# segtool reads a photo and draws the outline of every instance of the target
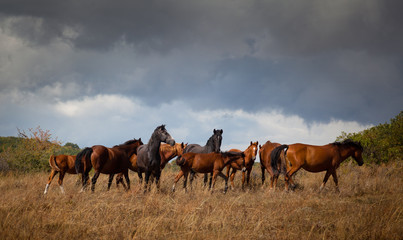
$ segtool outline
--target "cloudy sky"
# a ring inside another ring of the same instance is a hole
[[[177,141],[204,145],[215,129],[223,129],[223,150],[231,147],[246,148],[250,141],[264,142],[268,140],[284,143],[301,142],[315,144],[325,144],[333,141],[342,132],[357,132],[377,124],[387,122],[402,110],[403,96],[403,1],[375,0],[309,0],[305,1],[283,0],[213,0],[199,1],[177,0],[112,1],[102,0],[57,1],[51,0],[0,0],[0,136],[17,136],[17,128],[24,129],[39,127],[49,130],[63,142],[73,142],[82,147],[98,144],[111,146],[139,136],[146,142],[157,125],[166,124],[168,130]]]

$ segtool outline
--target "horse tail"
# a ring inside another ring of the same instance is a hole
[[[75,164],[75,168],[77,173],[84,173],[84,170],[82,164],[82,160],[84,157],[84,160],[89,160],[89,158],[91,155],[94,149],[87,147],[86,148],[77,154]]]
[[[51,168],[55,170],[60,172],[61,171],[59,167],[57,166],[56,157],[57,156],[51,155],[49,159],[49,163]]]
[[[281,152],[282,152],[282,150],[289,147],[288,145],[281,145],[272,150],[272,151],[270,155],[271,161],[271,168],[273,172],[274,175],[279,175],[279,171],[278,164]]]

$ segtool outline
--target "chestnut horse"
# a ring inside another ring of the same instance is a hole
[[[175,145],[175,141],[168,132],[165,127],[165,125],[161,125],[156,128],[150,138],[149,142],[145,145],[140,146],[137,153],[137,165],[138,167],[137,172],[140,179],[142,178],[142,173],[145,172],[145,186],[144,191],[148,191],[148,184],[151,173],[156,179],[156,184],[159,189],[159,181],[161,173],[161,162],[160,147],[162,141],[171,145],[171,146]]]
[[[217,153],[221,151],[220,149],[222,140],[223,129],[214,129],[213,131],[213,135],[209,138],[205,146],[201,146],[197,144],[190,144],[185,148],[184,153],[192,152],[195,153],[206,153],[215,152]],[[194,177],[195,172],[191,172],[190,182],[192,182]],[[205,173],[204,178],[204,185],[206,185],[208,176]],[[212,174],[210,177],[210,181],[209,186],[211,187]]]
[[[245,172],[247,172],[246,180],[247,184],[248,185],[249,185],[250,175],[255,160],[257,155],[258,146],[258,142],[252,142],[251,140],[249,147],[244,151],[243,152],[245,156],[244,158],[240,157],[240,158],[236,160],[231,162],[227,167],[226,177],[228,178],[230,175],[231,187],[233,190],[234,188],[234,178],[237,170],[242,170],[242,189],[244,189],[245,177]],[[241,150],[235,149],[231,149],[228,151],[235,152],[242,152]],[[231,176],[230,174],[230,170],[232,169]]]
[[[295,172],[302,168],[310,172],[317,172],[326,171],[326,173],[322,184],[319,190],[323,189],[330,175],[332,175],[336,187],[336,191],[339,191],[336,170],[342,161],[351,156],[357,162],[359,166],[363,165],[363,161],[362,156],[363,148],[359,142],[355,142],[349,139],[342,142],[336,142],[322,146],[316,146],[298,143],[290,145],[282,145],[273,150],[271,154],[271,164],[272,170],[275,175],[279,174],[278,164],[279,158],[279,152],[287,147],[286,159],[291,164],[285,175],[285,188],[287,192],[288,190],[289,181]]]
[[[59,177],[58,182],[60,189],[62,193],[65,193],[63,186],[63,180],[66,172],[67,173],[72,174],[76,174],[75,164],[76,156],[74,155],[56,155],[58,156],[51,155],[49,161],[50,166],[51,168],[51,172],[46,185],[44,192],[44,194],[47,194],[50,185],[53,179],[57,173],[59,173]]]
[[[242,152],[222,152],[218,153],[214,152],[210,153],[196,153],[188,152],[190,153],[185,153],[181,156],[177,158],[177,163],[181,168],[181,170],[175,178],[173,188],[172,186],[172,191],[175,191],[176,184],[183,175],[184,177],[184,187],[186,190],[187,177],[190,171],[207,174],[212,172],[212,189],[214,189],[215,182],[218,175],[225,179],[225,185],[224,192],[226,192],[228,188],[228,179],[222,172],[225,166],[231,163],[231,162],[240,158],[244,158],[245,154]]]
[[[188,145],[183,143],[175,143],[174,147],[168,144],[161,144],[160,149],[161,163],[160,167],[162,171],[167,163],[172,159],[177,156],[178,156],[182,155],[184,148]],[[134,154],[130,157],[130,162],[129,169],[135,172],[138,172],[137,161],[137,156],[138,155]],[[122,183],[123,187],[126,188],[126,186],[123,181],[123,174],[119,173],[116,177],[116,184]],[[140,183],[142,183],[142,176],[140,179]]]
[[[265,175],[265,169],[270,175],[270,189],[271,189],[275,190],[277,183],[279,174],[274,175],[271,166],[271,152],[277,147],[281,145],[280,143],[273,143],[269,141],[268,141],[262,146],[258,146],[260,147],[259,152],[260,163],[262,176],[262,188],[264,187]],[[280,152],[279,151],[280,155],[281,161],[278,161],[277,165],[278,163],[277,169],[281,169],[281,172],[285,174],[286,172],[286,163],[285,159],[284,150]],[[295,185],[292,179],[290,179],[291,185],[295,187]]]
[[[81,152],[77,156],[75,164],[76,169],[77,173],[82,173],[83,184],[82,191],[84,190],[87,184],[88,177],[88,173],[90,169],[88,166],[82,166],[82,162],[88,162],[90,161],[95,171],[94,175],[91,180],[92,181],[91,190],[94,191],[96,182],[100,174],[101,173],[110,175],[109,181],[113,180],[113,175],[118,173],[122,173],[125,177],[127,184],[128,189],[130,189],[130,181],[128,175],[129,159],[132,155],[137,153],[137,148],[143,144],[140,137],[137,141],[136,139],[130,140],[120,145],[117,145],[111,148],[106,147],[101,145],[95,145],[90,148],[86,148]],[[110,183],[107,184],[110,186]]]

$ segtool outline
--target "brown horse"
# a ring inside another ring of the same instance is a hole
[[[181,143],[175,143],[174,147],[169,144],[161,144],[160,148],[161,164],[160,166],[161,170],[165,168],[166,164],[172,159],[177,156],[178,156],[182,155],[184,150],[187,146],[189,144],[184,144],[183,142]]]
[[[183,143],[175,143],[174,147],[168,144],[162,143],[160,147],[161,164],[160,167],[162,171],[168,162],[175,157],[178,156],[182,155],[184,148],[188,145]],[[139,171],[138,170],[137,163],[137,156],[138,155],[134,154],[130,157],[129,161],[130,161],[129,169],[135,172]],[[117,187],[120,182],[126,190],[126,186],[123,181],[123,174],[121,173],[116,176],[116,181]],[[140,183],[142,182],[142,178],[140,178]]]
[[[59,176],[58,183],[62,193],[65,193],[63,186],[63,180],[66,172],[67,173],[72,174],[76,174],[75,164],[76,156],[74,155],[56,155],[58,156],[51,155],[49,161],[50,166],[51,168],[51,172],[46,185],[45,189],[44,194],[47,194],[50,185],[53,179],[56,175],[59,172]]]
[[[250,175],[255,160],[257,155],[258,146],[258,142],[252,142],[251,140],[249,147],[244,151],[243,152],[245,156],[244,158],[240,157],[236,160],[231,162],[227,167],[226,177],[228,178],[230,175],[231,187],[233,190],[234,188],[234,178],[237,170],[242,170],[242,189],[244,189],[245,177],[245,172],[247,172],[246,180],[247,184],[248,185],[249,185]],[[231,149],[228,151],[233,152],[242,152],[241,150],[235,149]],[[230,170],[232,169],[231,176],[230,174]]]
[[[86,181],[88,178],[88,174],[89,170],[81,165],[83,161],[86,162],[90,161],[95,171],[92,181],[91,190],[94,191],[97,179],[101,173],[110,174],[108,186],[109,189],[114,174],[121,173],[124,175],[127,183],[127,189],[130,189],[130,181],[128,176],[129,160],[132,155],[137,153],[137,148],[143,144],[140,137],[137,141],[136,139],[130,140],[120,145],[117,145],[111,148],[106,147],[101,145],[96,145],[85,149],[77,155],[75,166],[78,173],[83,173],[83,186],[82,191],[84,190],[87,184]]]
[[[260,146],[259,153],[260,162],[262,177],[262,188],[264,187],[265,175],[265,169],[270,175],[270,189],[274,189],[275,190],[277,183],[279,174],[275,175],[274,176],[271,166],[271,158],[270,156],[272,151],[277,147],[281,145],[280,143],[272,143],[271,141],[267,141],[263,146],[258,145]],[[285,160],[284,149],[280,154],[281,161],[278,161],[277,165],[278,163],[277,169],[281,169],[281,172],[286,173],[286,162]],[[295,185],[292,179],[290,179],[292,186],[296,186]]]
[[[186,189],[187,178],[190,171],[201,173],[213,173],[212,187],[212,191],[213,191],[216,179],[218,175],[225,179],[225,185],[224,192],[226,192],[228,188],[228,179],[222,172],[225,166],[231,163],[231,161],[237,160],[240,157],[244,158],[245,154],[242,152],[223,152],[215,153],[217,152],[207,153],[195,153],[189,152],[184,154],[177,159],[177,163],[181,168],[181,170],[175,178],[174,184],[171,191],[175,191],[175,185],[183,175],[184,177],[184,188]]]
[[[288,147],[286,154],[286,159],[290,164],[290,165],[285,176],[285,189],[288,191],[289,180],[295,172],[302,168],[310,172],[317,172],[326,171],[326,173],[322,184],[319,190],[323,189],[330,175],[332,175],[337,191],[339,191],[336,170],[342,161],[351,156],[357,162],[359,166],[363,165],[363,161],[362,156],[363,148],[359,142],[354,142],[349,139],[342,142],[336,142],[322,146],[316,146],[304,144],[281,145],[272,151],[271,156],[271,164],[272,170],[275,175],[279,174],[278,164],[279,158],[279,152]]]

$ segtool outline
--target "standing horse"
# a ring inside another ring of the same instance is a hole
[[[187,177],[190,171],[195,172],[209,174],[207,173],[212,173],[213,182],[212,183],[212,190],[214,187],[217,175],[221,176],[225,181],[225,185],[224,192],[226,192],[228,188],[228,178],[222,172],[225,166],[231,163],[231,162],[240,158],[244,158],[245,154],[242,152],[223,152],[215,153],[217,152],[205,153],[196,153],[188,152],[190,153],[185,153],[177,159],[177,163],[181,168],[181,170],[175,178],[173,188],[172,186],[172,191],[175,191],[176,184],[183,175],[184,177],[184,187],[186,190]],[[192,185],[191,181],[190,183],[191,187]]]
[[[140,146],[137,153],[137,164],[138,168],[137,172],[140,179],[142,178],[142,173],[145,172],[145,191],[149,190],[148,189],[148,184],[151,173],[156,179],[157,188],[159,188],[159,182],[161,171],[161,161],[160,148],[161,142],[169,143],[172,147],[175,143],[175,141],[170,135],[165,128],[165,125],[161,125],[156,128],[150,138],[148,144]]]
[[[175,143],[174,147],[168,144],[161,144],[160,149],[161,163],[160,167],[162,171],[167,163],[172,159],[177,156],[178,156],[182,155],[184,148],[188,145],[183,143]],[[138,172],[137,160],[137,156],[138,155],[134,154],[130,157],[130,162],[129,169],[135,172]],[[126,188],[126,187],[123,181],[123,174],[118,174],[116,177],[116,184],[122,183],[123,187]],[[143,179],[143,178],[141,176],[140,181],[141,184]]]
[[[258,147],[258,142],[252,142],[251,140],[249,147],[244,151],[243,152],[245,156],[244,158],[240,158],[236,160],[231,162],[227,167],[226,177],[228,178],[230,175],[231,187],[233,190],[234,188],[234,180],[235,174],[237,170],[242,170],[242,189],[244,189],[245,177],[245,172],[247,172],[246,181],[249,186],[250,174],[256,158]],[[228,151],[233,152],[242,152],[241,150],[235,149],[231,149]],[[230,174],[230,170],[232,169],[231,176]]]
[[[362,156],[363,148],[359,142],[354,142],[349,139],[342,142],[336,142],[322,146],[316,146],[304,144],[281,145],[272,151],[271,156],[272,159],[271,164],[272,170],[275,175],[279,174],[278,166],[279,156],[279,151],[288,147],[286,154],[286,158],[290,165],[285,176],[285,189],[288,191],[289,180],[295,172],[302,168],[310,172],[317,172],[326,171],[326,173],[322,184],[319,190],[323,189],[330,175],[332,175],[336,187],[336,191],[339,191],[336,170],[342,161],[351,156],[357,162],[359,166],[363,165],[363,161]]]
[[[190,152],[197,153],[205,153],[216,152],[216,153],[220,152],[220,149],[222,140],[222,136],[223,130],[218,129],[218,130],[214,129],[213,131],[213,135],[209,138],[205,146],[201,146],[197,144],[191,144],[187,145],[187,146],[183,152],[186,153]],[[192,182],[194,177],[195,172],[191,172],[190,182]],[[207,174],[205,174],[204,177],[204,185],[206,185],[207,181]],[[210,186],[211,188],[211,184],[212,176],[211,174],[210,181]]]
[[[53,179],[57,173],[59,173],[59,177],[58,182],[60,189],[62,193],[65,193],[63,186],[63,180],[66,172],[67,173],[72,174],[76,174],[75,164],[76,156],[74,155],[56,155],[58,156],[51,155],[49,161],[50,166],[51,168],[51,172],[46,185],[44,192],[44,194],[47,194],[50,185]]]
[[[75,165],[77,173],[83,173],[83,184],[82,191],[84,190],[87,184],[88,174],[91,168],[87,166],[82,166],[82,163],[90,161],[95,171],[94,175],[91,180],[92,181],[91,190],[94,191],[97,179],[101,173],[110,175],[109,179],[108,188],[109,189],[113,175],[119,173],[123,173],[125,177],[127,184],[129,190],[130,188],[130,181],[128,175],[129,160],[130,156],[137,153],[137,149],[142,143],[141,138],[138,140],[134,139],[126,142],[120,145],[117,145],[111,148],[106,147],[101,145],[95,145],[90,148],[86,148],[81,152],[77,156],[76,160]]]
[[[273,150],[277,147],[281,145],[280,143],[273,143],[269,141],[268,141],[262,146],[260,146],[259,153],[260,162],[262,177],[262,188],[264,187],[265,175],[265,169],[270,175],[270,189],[274,189],[275,190],[277,183],[279,174],[275,175],[274,176],[271,166],[271,154]],[[277,169],[281,169],[281,172],[285,174],[286,172],[286,167],[285,154],[284,156],[285,151],[283,150],[279,152],[281,160],[282,161],[278,161]],[[290,179],[292,186],[296,186],[295,185],[292,179]]]

